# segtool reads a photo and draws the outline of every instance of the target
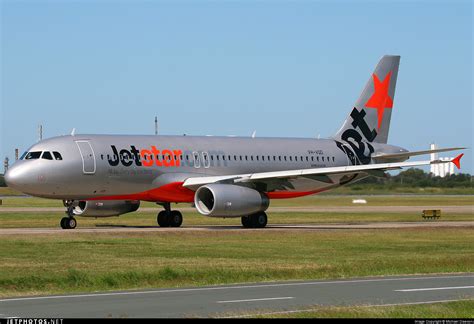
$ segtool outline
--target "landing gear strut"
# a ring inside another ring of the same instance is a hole
[[[159,212],[157,216],[157,222],[160,227],[180,227],[183,221],[183,219],[182,215],[179,211],[175,210],[171,211],[170,203],[164,203],[162,204],[165,209],[165,210]]]
[[[241,220],[242,224],[244,228],[264,228],[267,224],[267,217],[266,213],[262,211],[251,215],[242,217]]]
[[[74,210],[73,201],[71,200],[67,200],[63,201],[65,207],[67,207],[66,213],[67,217],[63,217],[60,222],[60,225],[62,229],[72,229],[76,228],[77,224],[77,222],[75,218],[74,219],[73,208]]]

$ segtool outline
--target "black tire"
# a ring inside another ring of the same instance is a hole
[[[255,228],[264,228],[267,224],[267,216],[265,212],[261,212],[251,215],[252,227]]]
[[[157,218],[157,222],[160,227],[169,227],[170,225],[170,221],[169,223],[170,217],[168,217],[168,213],[164,210],[159,212]]]
[[[178,211],[174,210],[173,212],[172,210],[169,219],[169,226],[174,227],[180,227],[183,221],[183,219],[182,214]]]
[[[68,220],[65,223],[67,227],[67,229],[75,229],[77,225],[77,220],[76,222],[75,218],[71,217],[66,219]]]
[[[241,217],[241,222],[244,228],[252,228],[251,216],[245,216]]]
[[[68,229],[67,224],[68,219],[67,217],[63,217],[60,222],[60,225],[62,229]]]

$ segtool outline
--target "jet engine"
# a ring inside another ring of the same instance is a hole
[[[119,201],[109,200],[111,201],[79,201],[77,205],[73,208],[72,212],[74,216],[97,217],[102,217],[119,216],[119,215],[135,211],[139,208],[140,202],[139,200],[135,200]]]
[[[198,212],[205,216],[216,217],[236,217],[247,216],[267,209],[269,205],[269,200],[266,195],[250,188],[228,184],[210,184],[199,187],[195,194],[194,201]]]

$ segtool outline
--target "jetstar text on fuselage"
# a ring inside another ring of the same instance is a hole
[[[180,167],[180,157],[183,151],[179,150],[164,149],[162,150],[156,148],[153,144],[150,149],[143,149],[139,150],[133,145],[130,146],[131,150],[124,149],[118,150],[115,145],[111,145],[112,150],[113,152],[112,157],[108,157],[108,163],[112,166],[118,166],[120,163],[124,166],[130,166],[132,165],[150,167],[154,165],[162,167]]]

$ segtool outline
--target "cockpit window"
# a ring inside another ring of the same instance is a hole
[[[29,152],[25,152],[21,155],[20,160],[23,160],[27,154]]]
[[[25,156],[25,160],[35,159],[39,159],[41,155],[42,152],[40,151],[33,151],[35,152],[30,152]]]
[[[55,151],[54,153],[53,151],[53,153],[55,160],[62,160],[62,157],[60,153]]]
[[[48,151],[44,151],[42,155],[42,159],[53,160],[53,158],[50,152]]]

